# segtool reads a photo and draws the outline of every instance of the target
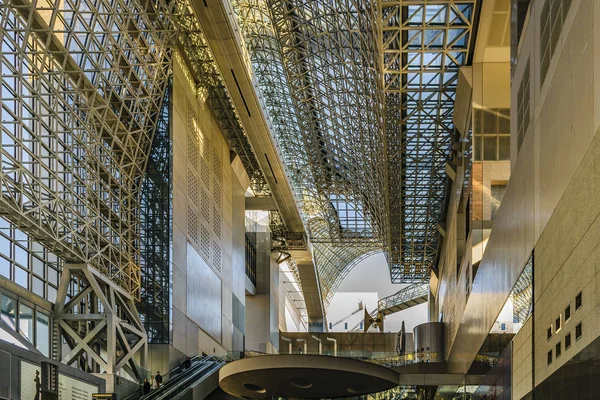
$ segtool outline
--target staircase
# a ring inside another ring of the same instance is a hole
[[[378,300],[378,313],[379,313],[385,316],[396,312],[404,310],[417,305],[428,302],[429,284],[414,284],[402,289],[396,293]]]

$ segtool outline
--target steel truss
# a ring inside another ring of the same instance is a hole
[[[55,310],[59,335],[65,338],[71,352],[59,356],[59,360],[93,372],[118,373],[123,367],[135,378],[141,379],[132,355],[147,344],[147,337],[134,304],[140,297],[140,272],[139,213],[140,190],[165,89],[171,69],[171,52],[176,28],[172,1],[100,0],[9,0],[0,3],[0,22],[1,68],[0,113],[1,127],[0,214],[46,251],[57,255],[63,268]],[[56,347],[63,343],[55,337]]]
[[[60,287],[55,308],[55,323],[58,327],[59,336],[54,338],[58,352],[55,356],[60,361],[68,365],[76,363],[79,368],[90,373],[116,374],[122,367],[133,377],[141,381],[142,375],[134,360],[134,356],[140,349],[143,364],[147,354],[147,336],[131,295],[100,272],[86,264],[71,265],[67,264],[63,267]],[[64,353],[61,348],[63,337],[70,350]],[[66,295],[71,292],[71,298]]]
[[[376,18],[374,9],[348,12],[348,20],[326,19],[328,24],[347,24],[336,33],[323,34],[327,27],[314,29],[306,15],[288,21],[289,15],[303,11],[295,1],[233,0],[233,4],[275,135],[291,183],[299,198],[300,208],[312,244],[324,302],[328,301],[347,272],[361,259],[381,248],[387,234],[384,165],[382,99],[372,95],[372,87],[378,86],[379,78],[375,62],[366,55],[376,47],[374,22]],[[347,4],[327,5],[316,1],[304,6],[321,15],[342,14]],[[350,44],[346,53],[337,54],[333,61],[326,51],[337,40]],[[372,36],[366,41],[359,40],[358,24],[372,27]],[[353,111],[361,107],[365,112],[358,119]],[[315,56],[305,57],[309,52]]]
[[[417,282],[426,280],[436,260],[440,241],[438,225],[444,216],[447,190],[446,163],[451,160],[453,139],[452,113],[459,67],[467,63],[471,48],[471,32],[476,13],[476,0],[441,0],[429,4],[424,0],[385,1],[353,0],[338,1],[262,0],[234,0],[233,4],[274,129],[290,179],[301,200],[301,207],[315,251],[324,298],[328,297],[348,270],[364,255],[383,249],[388,257],[393,282]]]
[[[140,282],[137,209],[140,181],[143,175],[170,67],[169,44],[173,32],[169,2],[105,0],[47,0],[31,3],[27,0],[11,0],[0,3],[0,34],[2,65],[1,117],[2,125],[0,188],[0,214],[64,261],[91,265],[136,298],[139,298]]]
[[[451,161],[454,129],[452,122],[453,108],[459,68],[467,63],[471,52],[473,25],[478,12],[476,0],[378,0],[382,18],[381,29],[386,107],[386,134],[389,162],[390,245],[389,260],[393,282],[416,282],[428,279],[430,270],[437,260],[438,249],[441,243],[438,226],[444,217],[446,205],[447,179],[445,171],[446,163]]]

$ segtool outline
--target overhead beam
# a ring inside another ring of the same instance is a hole
[[[273,211],[277,211],[278,209],[277,205],[273,197],[245,197],[245,209],[248,210]]]

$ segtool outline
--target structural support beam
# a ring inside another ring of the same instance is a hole
[[[55,323],[58,329],[56,358],[67,365],[77,362],[79,368],[91,373],[116,374],[123,368],[132,375],[135,380],[142,380],[142,372],[134,359],[135,354],[141,351],[141,367],[145,367],[148,340],[132,296],[91,266],[84,264],[66,264],[63,268],[57,300],[55,304]],[[69,351],[62,352],[61,346],[64,337]],[[67,292],[75,293],[69,301]]]

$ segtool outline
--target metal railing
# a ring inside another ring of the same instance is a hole
[[[378,312],[382,313],[386,315],[393,313],[393,309],[403,304],[423,298],[426,300],[429,292],[429,285],[420,283],[418,284],[414,284],[400,290],[396,293],[378,300]],[[409,304],[406,308],[410,307]]]

